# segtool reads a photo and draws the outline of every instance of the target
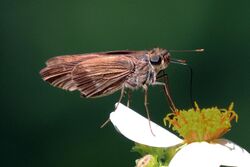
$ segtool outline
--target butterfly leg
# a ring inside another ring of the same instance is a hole
[[[124,92],[125,87],[123,86],[121,90],[120,96],[118,101],[115,107],[115,111],[116,110],[118,106],[122,100],[122,99],[124,95],[125,90]]]
[[[115,106],[115,110],[116,110],[122,99],[124,94],[124,91],[125,87],[122,87],[120,96],[118,101]],[[103,128],[106,124],[110,122],[110,118],[108,118],[101,126],[100,128]]]
[[[154,85],[159,85],[163,86],[165,95],[167,96],[167,99],[170,106],[170,109],[174,112],[178,111],[177,110],[177,109],[175,105],[171,96],[170,91],[168,85],[168,80],[165,74],[164,81],[165,82],[155,82]]]
[[[131,97],[131,90],[127,90],[126,93],[127,91],[127,107],[130,107]]]
[[[155,136],[152,129],[150,119],[151,121],[149,112],[148,107],[148,87],[149,86],[145,85],[143,86],[145,95],[144,96],[144,105],[148,120],[149,124],[149,127],[151,132],[153,136]]]

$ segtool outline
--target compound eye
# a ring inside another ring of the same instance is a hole
[[[161,58],[160,56],[152,56],[150,59],[151,64],[153,65],[157,65],[161,64],[162,59]]]

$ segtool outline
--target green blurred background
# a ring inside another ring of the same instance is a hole
[[[235,101],[235,109],[239,115],[239,121],[225,137],[250,150],[250,96],[250,66],[250,14],[249,9],[250,1],[245,0],[233,1],[200,1],[196,0],[186,1],[171,1],[167,0],[149,1],[136,1],[132,0],[122,1],[112,0],[100,1],[94,0],[90,1],[78,0],[67,1],[43,0],[1,0],[0,5],[0,36],[0,49],[1,63],[0,70],[1,78],[0,82],[1,90],[1,126],[0,149],[1,155],[0,166],[39,167],[54,167],[69,166],[73,167],[92,166],[134,166],[134,161],[139,155],[130,152],[133,143],[117,133],[110,123],[103,129],[98,128],[108,117],[119,97],[119,93],[97,99],[84,99],[80,97],[78,92],[67,92],[53,87],[42,81],[39,75],[39,70],[44,67],[44,62],[51,57],[58,55],[124,49],[143,50],[158,47],[170,49],[184,49],[205,48],[205,52],[201,54],[193,53],[173,53],[172,57],[187,59],[194,72],[193,94],[202,108],[217,105],[221,107],[227,107],[231,101]],[[167,70],[170,80],[170,88],[178,108],[189,108],[189,72],[185,67],[178,65],[171,65]],[[149,90],[149,98],[152,120],[162,125],[162,119],[169,110],[162,88],[152,87]],[[143,100],[143,92],[139,90],[133,93],[132,108],[144,115]]]

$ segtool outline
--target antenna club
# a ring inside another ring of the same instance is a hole
[[[187,63],[187,60],[179,59],[178,62],[183,63]]]
[[[197,52],[204,52],[204,49],[202,48],[194,50]]]

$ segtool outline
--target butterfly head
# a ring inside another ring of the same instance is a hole
[[[155,48],[151,50],[150,49],[149,53],[148,53],[151,65],[154,67],[156,72],[158,73],[158,72],[167,68],[169,63],[170,63],[170,54],[166,49],[156,48]]]

